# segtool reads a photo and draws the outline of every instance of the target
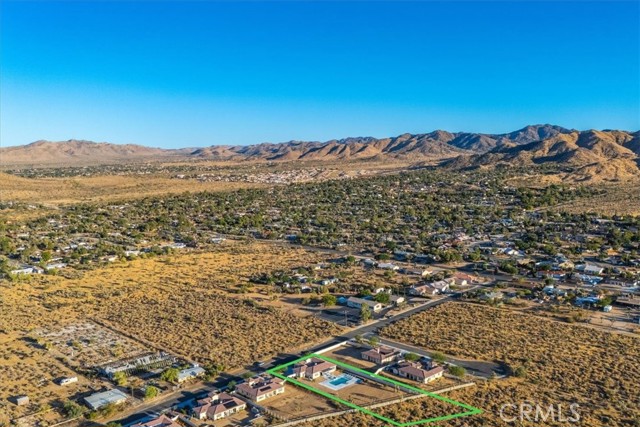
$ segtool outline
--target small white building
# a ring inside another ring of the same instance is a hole
[[[68,377],[62,378],[58,381],[58,383],[60,386],[64,386],[70,384],[78,382],[78,377],[74,377],[76,376],[72,377]]]

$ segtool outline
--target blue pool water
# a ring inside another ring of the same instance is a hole
[[[329,374],[323,376],[327,379],[320,384],[332,390],[339,390],[346,387],[359,383],[361,381],[357,378],[356,378],[348,374],[344,373],[338,376],[334,376]]]
[[[330,385],[331,384],[335,386],[339,386],[347,383],[351,380],[349,378],[342,376],[340,376],[330,381]]]

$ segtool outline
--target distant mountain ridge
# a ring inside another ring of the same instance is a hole
[[[591,174],[605,174],[604,179],[622,179],[628,176],[640,175],[640,132],[630,132],[614,130],[597,130],[579,131],[552,125],[531,125],[513,132],[501,134],[437,131],[421,134],[404,134],[389,138],[353,137],[322,142],[314,141],[292,141],[281,143],[266,143],[244,146],[221,145],[197,148],[169,149],[153,148],[134,144],[122,145],[75,140],[61,142],[39,141],[23,146],[0,148],[0,163],[4,165],[48,165],[57,164],[68,165],[103,164],[121,161],[164,160],[169,159],[206,159],[222,161],[339,161],[367,159],[392,160],[418,163],[424,161],[439,162],[443,165],[455,168],[491,167],[497,164],[508,164],[521,166],[551,163],[584,168],[586,178]]]

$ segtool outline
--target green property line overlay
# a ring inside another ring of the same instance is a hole
[[[313,353],[299,358],[288,363],[280,365],[271,369],[267,370],[269,374],[282,379],[295,385],[332,400],[388,423],[397,427],[406,427],[448,420],[482,413],[481,409],[465,404],[431,392],[424,390],[396,380],[378,375],[339,361],[330,358],[320,354]],[[296,380],[290,378],[280,373],[290,366],[313,357],[321,359],[334,364],[345,369],[359,373],[366,377],[370,377],[377,378],[383,381],[445,402],[466,409],[466,412],[462,412],[410,422],[402,423],[379,414],[368,409],[351,403],[331,394]]]

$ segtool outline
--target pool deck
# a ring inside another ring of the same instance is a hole
[[[331,390],[337,391],[342,389],[359,383],[361,380],[347,373],[343,373],[337,376],[331,375],[325,375],[326,380],[318,384]]]

